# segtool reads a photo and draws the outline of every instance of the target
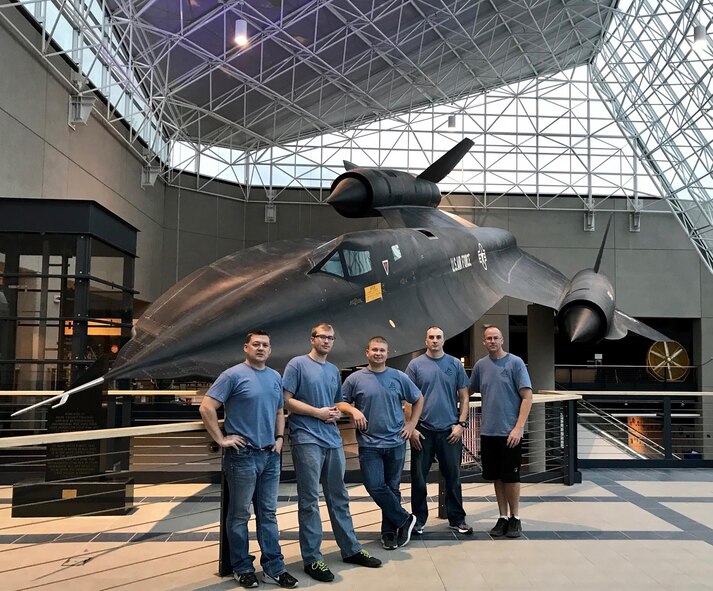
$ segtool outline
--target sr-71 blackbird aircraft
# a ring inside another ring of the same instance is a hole
[[[173,378],[190,375],[212,377],[242,360],[244,337],[251,329],[260,328],[270,332],[272,347],[270,365],[281,370],[290,358],[307,350],[310,327],[322,321],[334,325],[338,340],[329,359],[339,367],[351,367],[363,362],[367,340],[378,333],[388,338],[391,357],[422,348],[425,328],[437,324],[450,336],[465,330],[505,295],[554,308],[560,327],[572,342],[595,342],[603,338],[620,339],[630,330],[656,341],[668,338],[616,309],[613,285],[599,270],[604,243],[593,269],[582,270],[570,280],[554,268],[521,250],[510,231],[479,226],[437,209],[441,199],[438,184],[474,145],[466,138],[416,177],[402,171],[359,167],[345,161],[346,171],[333,182],[328,202],[341,215],[353,218],[382,216],[391,228],[352,232],[326,242],[310,239],[274,242],[238,251],[198,270],[177,283],[148,308],[135,327],[135,335],[121,350],[114,367],[104,376],[22,410],[18,414],[58,399],[61,406],[70,394],[118,378]]]

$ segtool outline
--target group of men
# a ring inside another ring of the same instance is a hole
[[[349,507],[349,495],[344,482],[345,458],[337,422],[343,414],[350,416],[356,430],[361,472],[365,488],[381,511],[381,542],[386,551],[407,545],[413,533],[422,534],[428,517],[427,475],[436,458],[446,486],[445,506],[450,529],[466,535],[474,533],[465,520],[460,479],[463,431],[468,427],[469,391],[482,394],[481,451],[484,479],[493,480],[500,515],[490,534],[495,537],[518,537],[522,531],[519,515],[521,439],[532,401],[531,383],[522,359],[503,350],[503,336],[497,327],[486,327],[482,337],[489,354],[476,363],[469,382],[461,362],[443,351],[444,333],[438,326],[426,331],[426,352],[409,363],[405,373],[386,366],[389,345],[383,336],[372,337],[366,347],[367,366],[351,374],[342,384],[338,368],[326,360],[335,343],[334,327],[323,322],[312,328],[309,353],[291,359],[282,375],[265,365],[271,352],[269,335],[263,331],[249,332],[244,345],[245,361],[221,373],[201,402],[200,412],[209,435],[225,450],[224,468],[230,496],[226,525],[231,564],[236,581],[245,589],[259,586],[248,545],[248,525],[251,502],[254,508],[264,582],[294,589],[299,581],[287,571],[279,542],[279,530],[276,517],[281,455],[285,426],[284,410],[289,411],[289,434],[297,484],[299,540],[305,573],[318,581],[329,582],[335,578],[321,554],[322,530],[319,502],[321,484],[332,528],[344,562],[372,568],[381,566],[381,560],[371,555],[357,540]],[[400,483],[408,440],[411,448],[411,513],[402,506]],[[223,430],[218,422],[218,409],[225,407]]]

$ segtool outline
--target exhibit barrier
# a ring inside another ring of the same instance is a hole
[[[578,428],[578,465],[582,468],[606,468],[629,467],[635,468],[690,467],[713,467],[713,443],[710,434],[713,429],[713,392],[676,392],[576,391],[582,398],[577,404]]]

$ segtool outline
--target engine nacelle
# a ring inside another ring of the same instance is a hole
[[[570,283],[570,287],[562,302],[557,317],[560,328],[569,338],[571,342],[597,342],[604,338],[608,332],[611,325],[615,310],[615,299],[613,286],[607,277],[590,269],[585,269],[577,273]]]
[[[351,218],[374,217],[379,215],[378,209],[397,206],[408,206],[437,207],[441,200],[441,195],[437,185],[433,182],[404,172],[387,169],[373,169],[357,168],[344,173],[335,179],[331,187],[331,193],[327,201],[340,215]]]

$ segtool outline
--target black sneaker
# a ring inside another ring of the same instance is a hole
[[[274,577],[265,572],[263,572],[262,578],[264,583],[275,584],[283,588],[295,588],[298,584],[298,580],[286,571],[275,577]]]
[[[521,524],[521,520],[514,517],[510,517],[508,521],[508,525],[506,533],[506,537],[511,538],[517,538],[521,536],[522,528]]]
[[[473,535],[473,528],[466,523],[462,522],[459,524],[449,524],[449,529],[456,531],[461,534],[469,535]]]
[[[396,533],[391,532],[387,532],[382,535],[382,543],[383,547],[387,550],[395,550],[398,546]]]
[[[354,564],[370,568],[376,568],[381,566],[382,562],[377,558],[372,556],[369,552],[363,549],[357,553],[351,556],[344,558],[343,561],[347,563]]]
[[[318,560],[304,566],[304,572],[314,579],[321,582],[330,582],[334,580],[334,575],[323,560]]]
[[[244,588],[255,588],[259,586],[258,580],[254,572],[249,572],[241,574],[234,573],[234,577],[240,586]]]
[[[423,535],[425,527],[425,525],[417,522],[414,528],[412,533],[420,535]]]
[[[493,537],[503,537],[507,531],[509,520],[506,518],[500,517],[497,521],[496,525],[488,533]]]
[[[414,514],[410,514],[406,521],[397,531],[397,543],[398,547],[402,547],[408,544],[410,540],[412,532],[415,526],[417,518]]]

